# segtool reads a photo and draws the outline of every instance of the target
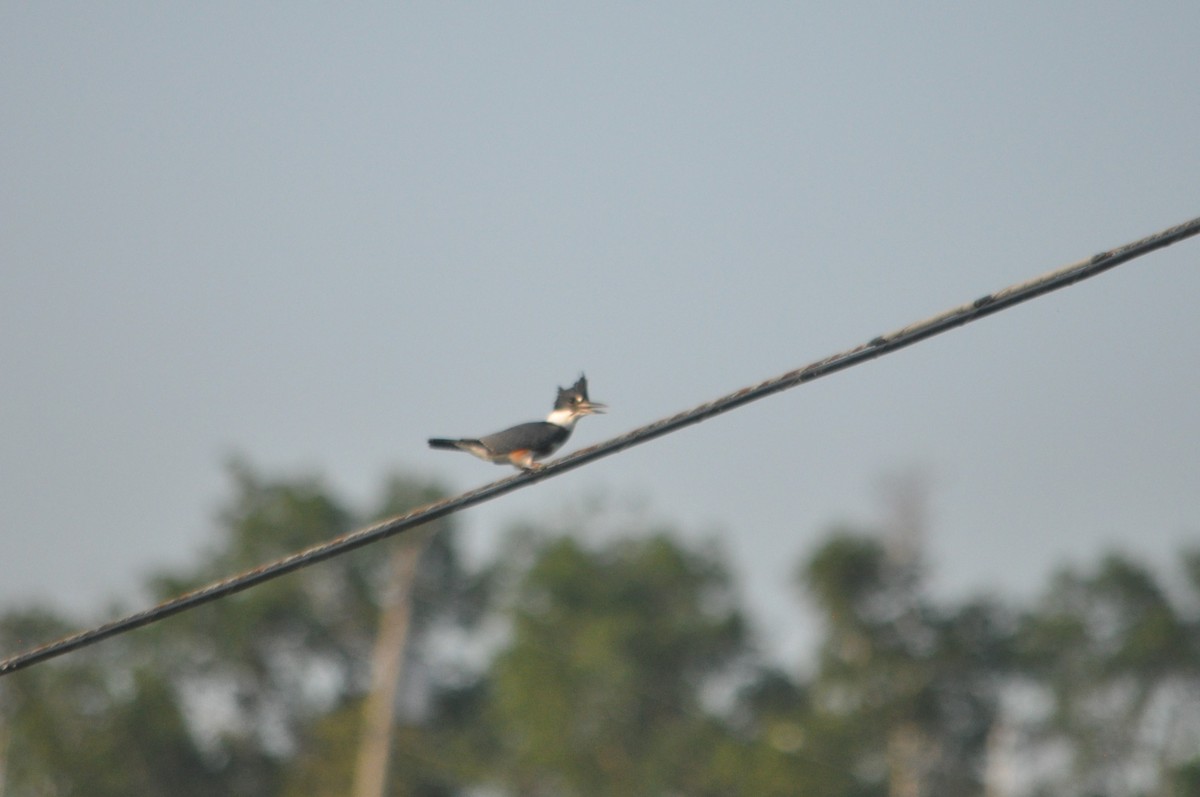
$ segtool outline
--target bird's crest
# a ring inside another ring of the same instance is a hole
[[[582,399],[585,403],[589,401],[586,376],[581,373],[580,377],[575,384],[568,388],[559,387],[557,399],[555,405],[556,408],[563,408],[568,407]]]

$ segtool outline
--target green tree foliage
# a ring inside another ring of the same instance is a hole
[[[6,795],[279,794],[299,760],[312,770],[332,765],[312,753],[325,750],[330,719],[356,703],[368,680],[366,672],[387,560],[378,545],[283,577],[79,653],[11,676],[0,685],[9,747]],[[230,467],[235,494],[218,516],[218,535],[210,550],[188,569],[150,578],[149,588],[155,599],[166,598],[325,540],[370,521],[442,497],[437,487],[398,477],[389,481],[376,511],[354,512],[317,478],[266,480],[240,462]],[[450,530],[442,523],[427,549],[421,576],[414,588],[414,656],[420,656],[422,633],[440,622],[459,623],[481,612],[484,590],[460,566]],[[5,639],[50,639],[69,629],[53,617],[9,615],[4,622]],[[28,641],[5,648],[27,648]]]
[[[824,629],[815,676],[809,686],[811,701],[810,723],[845,742],[837,765],[857,776],[852,792],[910,797],[934,794],[981,795],[988,735],[998,714],[1000,690],[1009,659],[1005,616],[998,607],[981,601],[948,608],[937,605],[923,591],[920,562],[903,549],[892,549],[876,536],[842,532],[834,534],[803,563],[799,575],[821,614]]]
[[[589,549],[570,537],[540,542],[510,598],[511,641],[498,655],[490,671],[489,719],[498,737],[494,778],[517,794],[608,795],[703,793],[704,771],[719,732],[703,704],[704,689],[720,678],[744,651],[745,624],[733,601],[727,573],[714,557],[689,552],[664,535],[650,535]]]
[[[730,732],[722,738],[707,773],[706,794],[721,795],[751,794],[766,797],[786,797],[797,794],[813,794],[825,797],[866,797],[874,792],[856,774],[854,727],[849,722],[829,722],[831,715],[815,711],[810,686],[774,668],[760,668],[742,688],[729,719]]]
[[[169,685],[154,670],[133,664],[137,659],[129,645],[116,641],[95,657],[73,656],[9,676],[0,683],[0,735],[4,777],[0,782],[4,795],[76,795],[91,797],[162,793],[199,796],[211,793],[217,782],[194,743]],[[13,640],[55,638],[70,630],[62,620],[42,611],[9,613],[0,624],[0,637],[6,649],[14,649]]]
[[[919,552],[883,536],[841,530],[830,535],[799,563],[798,576],[821,623],[815,656],[803,675],[774,668],[760,660],[721,553],[645,525],[589,510],[580,522],[509,538],[501,561],[480,575],[464,569],[448,527],[430,539],[414,584],[405,709],[397,713],[390,796],[449,797],[481,794],[581,797],[616,795],[899,797],[951,794],[996,797],[1190,797],[1200,793],[1200,551],[1181,556],[1182,578],[1170,582],[1124,556],[1111,555],[1092,570],[1060,572],[1039,599],[1019,614],[982,599],[940,603],[929,596]],[[0,680],[0,792],[6,797],[230,795],[330,797],[347,794],[360,738],[361,708],[389,561],[387,542],[326,562]],[[436,486],[397,476],[371,511],[356,510],[316,478],[266,479],[240,462],[231,468],[232,495],[217,518],[215,541],[192,565],[148,580],[153,598],[168,597],[442,496]],[[14,610],[0,616],[3,650],[19,651],[83,626],[46,611]],[[1027,772],[1016,786],[984,782],[989,763],[1004,757]]]
[[[1172,782],[1180,794],[1196,793],[1181,785],[1194,781],[1195,763],[1200,755],[1200,619],[1194,610],[1200,594],[1196,552],[1181,557],[1191,593],[1179,596],[1192,604],[1191,616],[1147,568],[1117,553],[1107,556],[1093,572],[1065,570],[1057,574],[1033,610],[1026,614],[1021,627],[1022,672],[1039,687],[1049,710],[1036,717],[1031,737],[1042,744],[1054,743],[1069,753],[1070,767],[1048,785],[1051,792],[1064,795],[1112,795],[1164,794]]]

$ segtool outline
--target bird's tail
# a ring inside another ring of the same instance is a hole
[[[460,448],[462,443],[473,442],[472,441],[438,438],[431,438],[427,441],[431,448],[438,449],[456,450]]]

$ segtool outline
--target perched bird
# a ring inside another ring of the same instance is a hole
[[[570,389],[559,388],[554,408],[545,421],[523,423],[493,434],[477,438],[452,439],[436,438],[428,439],[429,447],[437,449],[460,450],[496,464],[511,464],[525,471],[535,470],[543,466],[535,461],[550,455],[564,444],[569,437],[578,419],[586,415],[603,413],[607,405],[589,401],[586,376],[582,375]]]

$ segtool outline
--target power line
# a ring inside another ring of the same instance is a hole
[[[386,538],[672,432],[765,397],[887,354],[941,333],[1098,274],[1136,258],[1200,233],[1200,217],[999,291],[877,337],[868,342],[650,424],[546,464],[538,471],[521,473],[419,508],[372,526],[349,533],[184,594],[147,609],[1,660],[0,672],[2,676],[251,587],[315,563]]]

